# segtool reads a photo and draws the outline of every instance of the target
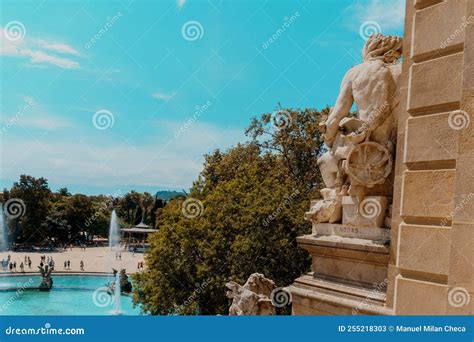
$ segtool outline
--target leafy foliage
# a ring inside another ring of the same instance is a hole
[[[14,242],[20,244],[53,245],[91,241],[96,237],[107,237],[111,210],[115,207],[119,210],[125,219],[122,225],[134,225],[143,221],[152,225],[155,224],[157,208],[164,206],[164,202],[158,198],[154,198],[148,193],[140,193],[133,191],[120,198],[116,198],[103,195],[91,196],[80,194],[71,194],[66,187],[54,192],[50,190],[47,179],[37,178],[27,175],[22,175],[19,181],[14,183],[10,190],[4,189],[0,197],[0,201],[5,202],[11,198],[21,199],[25,205],[25,214],[20,217],[8,220],[8,226]]]
[[[310,231],[309,224],[302,219],[321,176],[317,173],[316,160],[322,144],[317,127],[322,114],[311,110],[288,110],[291,115],[291,124],[279,130],[272,127],[271,114],[265,114],[259,119],[254,119],[246,132],[251,138],[250,142],[232,148],[225,152],[217,150],[206,156],[203,170],[191,189],[190,198],[201,201],[203,209],[201,215],[193,219],[182,214],[185,198],[174,199],[158,214],[159,231],[150,237],[151,248],[145,256],[148,267],[146,271],[135,275],[136,286],[134,296],[135,303],[141,303],[144,311],[153,314],[224,314],[228,312],[229,302],[225,295],[225,283],[232,280],[243,284],[251,273],[259,272],[274,280],[278,286],[286,286],[310,267],[309,254],[297,248],[296,237]]]

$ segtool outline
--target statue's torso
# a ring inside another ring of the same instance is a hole
[[[398,104],[397,87],[398,82],[401,71],[401,64],[395,64],[386,65],[380,60],[371,60],[363,63],[351,69],[352,83],[352,92],[357,108],[358,118],[365,121],[373,120],[374,116],[387,108],[391,111]],[[383,142],[390,138],[390,135],[396,121],[391,112],[386,119],[372,134],[372,140]]]

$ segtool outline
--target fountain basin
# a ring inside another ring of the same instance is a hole
[[[106,284],[115,281],[113,275],[61,275],[53,274],[54,285],[50,292],[43,292],[38,290],[38,286],[41,282],[41,276],[35,275],[7,276],[0,276],[0,315],[113,315],[117,305],[112,294],[106,292]],[[131,296],[121,295],[119,304],[121,315],[140,315],[140,309],[133,306]]]

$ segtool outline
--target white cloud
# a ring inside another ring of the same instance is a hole
[[[177,0],[177,5],[179,9],[183,8],[184,4],[185,6],[186,0]]]
[[[167,122],[156,125],[166,126],[168,135],[158,134],[150,139],[153,143],[142,145],[131,145],[124,140],[104,141],[77,136],[77,140],[84,139],[83,143],[74,140],[52,142],[47,137],[40,140],[19,138],[12,135],[3,140],[2,158],[8,162],[2,170],[2,177],[6,179],[16,179],[23,173],[45,177],[52,183],[66,186],[72,184],[83,186],[85,190],[94,187],[107,187],[126,188],[132,186],[151,186],[159,188],[188,188],[197,177],[202,168],[203,155],[217,148],[226,148],[243,140],[243,130],[222,128],[207,123],[195,122],[186,132],[177,139],[173,138],[173,129],[181,126],[182,122]]]
[[[16,112],[8,116],[2,113],[1,120],[0,132],[4,133],[9,131],[13,127],[17,125],[26,128],[31,128],[45,130],[53,130],[63,128],[73,127],[72,122],[64,118],[48,113],[36,100],[36,99],[30,96],[22,96],[23,103],[22,103],[16,108]]]
[[[28,58],[30,63],[37,64],[50,64],[65,69],[70,69],[79,68],[80,66],[78,62],[69,58],[57,56],[50,53],[46,50],[51,50],[65,54],[79,55],[79,52],[66,44],[60,43],[47,42],[43,40],[29,40],[24,37],[20,39],[12,41],[6,37],[4,29],[0,27],[0,55],[23,58]]]
[[[41,115],[41,116],[27,117],[20,121],[20,125],[27,127],[36,128],[47,130],[52,130],[62,128],[73,127],[72,123],[67,120],[58,117]]]
[[[158,99],[163,101],[167,101],[169,100],[177,94],[175,93],[169,93],[171,94],[160,92],[156,92],[152,94],[152,96],[153,98]]]
[[[35,63],[47,63],[58,66],[58,67],[68,69],[77,68],[79,67],[79,63],[73,60],[68,59],[51,55],[43,51],[37,50],[36,51],[28,49],[19,50],[19,56],[26,56],[31,58],[30,62]]]
[[[358,25],[368,21],[376,21],[381,27],[383,32],[396,29],[403,29],[405,12],[405,0],[371,0],[359,2],[349,8],[348,14],[356,17]]]
[[[52,42],[47,41],[43,40],[36,40],[34,43],[45,49],[51,50],[62,54],[69,54],[77,56],[80,56],[80,53],[75,49],[69,45],[64,43]]]

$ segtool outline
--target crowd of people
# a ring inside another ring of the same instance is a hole
[[[1,269],[4,271],[8,271],[13,273],[18,271],[24,274],[27,269],[32,273],[32,261],[30,256],[24,256],[24,260],[18,261],[12,259],[11,255],[8,255],[6,259],[2,259],[0,263]],[[46,266],[54,268],[55,264],[54,258],[49,256],[41,255],[40,258],[39,267],[43,267]],[[64,261],[64,270],[71,270],[71,262],[69,259]],[[85,271],[83,259],[80,262],[80,270]]]
[[[7,259],[2,259],[0,264],[2,269],[2,270],[6,271],[8,270],[11,272],[17,272],[17,266],[19,267],[20,271],[20,272],[24,273],[26,268],[31,269],[32,267],[32,262],[30,257],[25,255],[24,260],[18,262],[13,260],[12,259],[10,255],[8,255]]]
[[[7,257],[0,255],[0,271],[7,273],[25,273],[38,272],[38,267],[42,267],[46,266],[51,267],[60,272],[86,272],[86,262],[89,264],[88,272],[106,271],[113,266],[106,261],[104,265],[103,259],[98,262],[99,266],[92,264],[95,259],[88,254],[85,245],[74,246],[72,245],[66,245],[64,248],[64,253],[53,253],[37,254],[28,252],[19,256],[16,252],[9,253]],[[109,255],[115,253],[115,262],[124,263],[124,267],[131,268],[129,256],[136,257],[137,248],[128,248],[128,254],[124,245],[118,250],[106,252],[106,260],[110,260]],[[135,264],[139,272],[145,270],[145,262],[139,261]],[[85,254],[77,259],[77,253],[69,254],[77,247]],[[96,253],[95,248],[92,248],[92,256]],[[119,265],[114,267],[120,267]]]

